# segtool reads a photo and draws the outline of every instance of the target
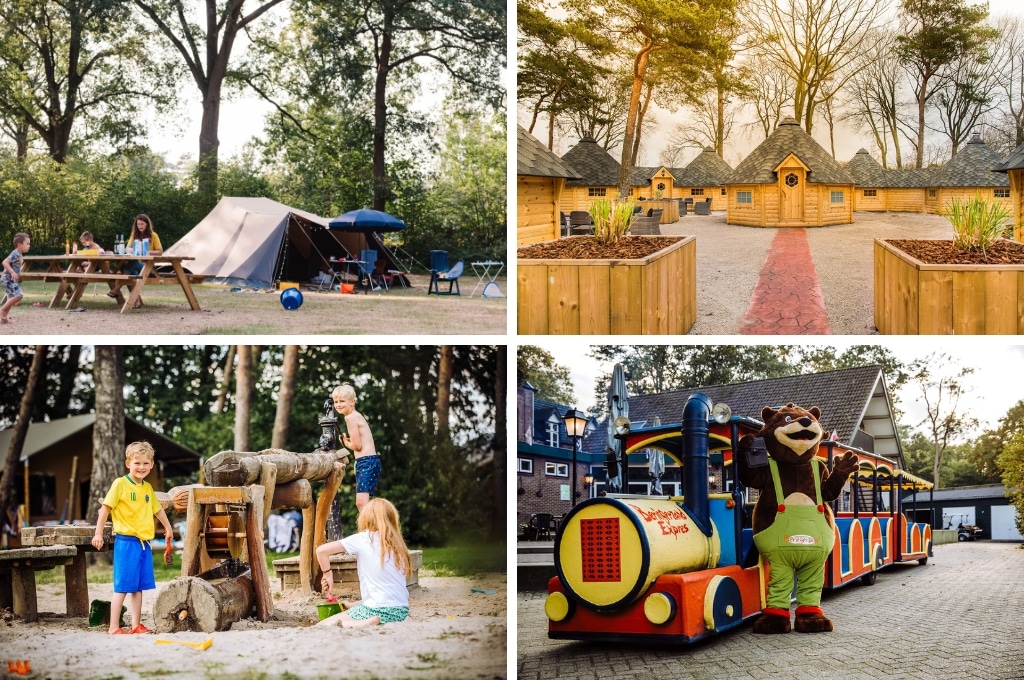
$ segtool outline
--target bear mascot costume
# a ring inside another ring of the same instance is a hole
[[[754,633],[786,633],[790,631],[790,604],[794,575],[797,580],[796,596],[797,606],[793,628],[800,633],[833,631],[833,625],[820,608],[825,562],[833,547],[833,515],[827,503],[838,498],[850,474],[858,468],[857,455],[850,451],[834,461],[831,474],[824,462],[816,458],[819,444],[826,435],[819,422],[820,410],[815,406],[808,410],[789,403],[780,409],[764,408],[761,414],[764,425],[757,435],[764,440],[768,456],[767,465],[751,466],[746,454],[754,440],[749,434],[742,439],[738,456],[740,481],[747,486],[761,491],[753,512],[753,528],[755,544],[770,568],[767,605],[753,627]]]

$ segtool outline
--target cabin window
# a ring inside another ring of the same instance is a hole
[[[737,204],[752,204],[752,191],[737,191]]]
[[[704,189],[702,188],[692,188],[691,191],[691,196],[703,196],[704,194]]]
[[[721,190],[721,195],[724,196],[727,194],[726,188],[723,187]]]
[[[875,189],[864,189],[863,192],[863,196],[866,197],[876,197],[877,195],[877,190]]]
[[[830,203],[844,203],[844,191],[830,191]]]
[[[994,188],[994,198],[1010,198],[1010,193],[1009,188]]]
[[[937,190],[935,189],[929,189],[928,192],[928,197],[931,198],[935,198],[937,195]]]
[[[606,187],[588,187],[588,197],[606,197]]]
[[[533,462],[531,459],[517,458],[517,472],[525,474],[533,474]]]
[[[789,173],[785,178],[785,184],[790,187],[795,187],[799,183],[799,179],[795,173]]]
[[[548,441],[548,446],[556,449],[559,445],[559,427],[557,422],[548,422],[546,425],[546,430]]]
[[[545,474],[549,476],[564,477],[569,477],[568,468],[568,464],[564,463],[546,462],[545,465]]]
[[[665,183],[661,182],[660,181],[657,185],[657,189],[660,191],[664,191],[666,187]]]

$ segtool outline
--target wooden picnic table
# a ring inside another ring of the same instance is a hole
[[[21,274],[21,281],[43,281],[60,283],[49,305],[51,309],[57,308],[65,296],[71,293],[65,308],[70,309],[76,306],[90,283],[105,283],[121,307],[121,314],[132,310],[140,299],[145,285],[175,283],[181,286],[192,310],[199,311],[200,307],[191,286],[190,277],[182,268],[182,261],[195,259],[187,256],[153,255],[140,256],[129,254],[117,255],[110,252],[98,255],[83,255],[79,254],[24,256]],[[130,262],[140,262],[144,265],[139,275],[125,271]],[[174,275],[162,274],[156,267],[170,265]],[[120,289],[129,285],[130,291],[127,299]]]

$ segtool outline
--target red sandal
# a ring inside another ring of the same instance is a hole
[[[122,628],[118,628],[113,631],[108,631],[107,635],[124,635],[129,633]]]
[[[132,634],[146,634],[152,632],[141,623],[134,628],[129,632]]]

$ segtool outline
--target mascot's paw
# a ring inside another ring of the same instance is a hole
[[[794,625],[794,631],[805,633],[830,632],[834,630],[832,621],[824,615],[822,610],[818,607],[798,607],[795,618]]]
[[[754,624],[753,628],[753,632],[759,634],[782,634],[791,632],[791,625],[788,610],[770,608],[766,608]]]

